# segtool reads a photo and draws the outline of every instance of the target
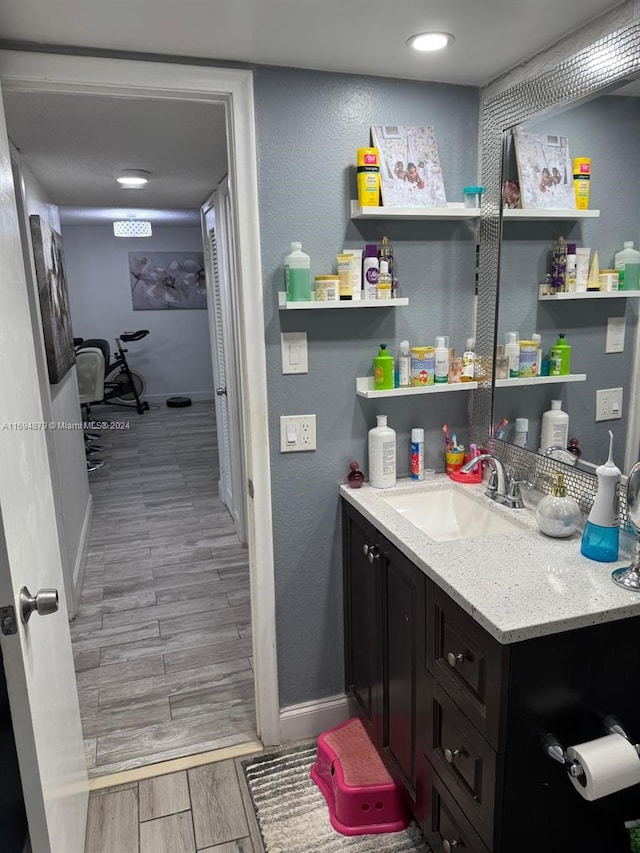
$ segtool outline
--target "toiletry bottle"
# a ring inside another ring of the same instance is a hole
[[[377,298],[380,299],[391,300],[392,280],[390,273],[389,275],[387,261],[381,259],[379,266],[379,270],[377,286]]]
[[[412,480],[424,480],[424,429],[420,428],[413,428],[411,431],[411,446],[410,469]]]
[[[339,253],[336,257],[337,270],[339,281],[339,299],[342,301],[348,301],[353,299],[353,272],[352,267],[353,257],[351,254]]]
[[[379,261],[377,255],[377,246],[374,244],[367,244],[365,250],[365,257],[363,263],[364,299],[378,299],[378,287]]]
[[[567,292],[575,292],[576,288],[577,261],[576,248],[576,243],[567,243],[566,268],[566,288]]]
[[[388,272],[393,282],[394,275],[394,259],[393,248],[389,241],[388,237],[383,236],[378,249],[378,258],[380,262],[386,261],[388,266]]]
[[[378,355],[373,359],[374,387],[375,390],[388,390],[394,388],[394,360],[386,348],[386,343],[381,343]]]
[[[467,345],[462,357],[462,365],[461,382],[465,382],[474,381],[475,377],[476,354],[475,351],[475,338],[467,338]]]
[[[448,383],[449,375],[449,351],[444,337],[437,337],[435,344],[435,384],[444,384]]]
[[[623,274],[619,276],[619,289],[632,290],[636,290],[640,289],[640,252],[634,249],[634,241],[625,241],[623,249],[615,254],[614,259],[614,268]]]
[[[561,409],[562,404],[562,400],[552,400],[550,409],[543,414],[542,419],[542,427],[540,447],[539,452],[542,453],[550,447],[567,447],[569,418],[568,414]]]
[[[531,340],[535,342],[537,346],[537,368],[536,372],[537,376],[541,376],[542,364],[542,336],[538,333],[534,332],[531,336]]]
[[[411,387],[411,350],[409,341],[403,340],[399,346],[396,362],[397,383],[396,387]]]
[[[390,488],[396,485],[396,432],[387,425],[387,415],[377,415],[377,426],[371,429],[368,434],[368,446],[369,480],[370,485],[376,488]]]
[[[380,188],[379,159],[379,153],[377,148],[369,147],[357,148],[357,180],[358,202],[361,207],[370,206],[378,206],[379,202]]]
[[[285,257],[284,265],[285,273],[285,284],[288,301],[307,301],[311,300],[310,256],[301,251],[302,246],[301,242],[291,242],[291,253]]]
[[[553,248],[552,253],[552,288],[554,293],[563,292],[566,290],[566,275],[567,253],[567,246],[564,237],[560,236]]]
[[[591,159],[586,157],[577,157],[573,159],[573,181],[576,209],[580,210],[584,210],[588,209],[591,171]]]
[[[572,347],[566,341],[565,333],[560,333],[557,342],[551,347],[550,354],[550,376],[556,376],[569,375],[571,367],[571,355]]]
[[[598,253],[596,249],[593,254],[587,284],[587,291],[599,291],[600,287],[599,274],[600,273]]]
[[[539,528],[545,535],[556,538],[565,538],[571,536],[578,528],[581,518],[581,512],[578,504],[573,498],[567,495],[563,472],[554,473],[554,482],[551,493],[543,498],[536,507],[536,517]]]
[[[527,447],[529,423],[528,418],[516,418],[515,421],[514,445],[524,448]]]
[[[610,441],[608,458],[606,463],[597,467],[596,472],[598,483],[595,499],[583,531],[581,547],[581,553],[590,559],[602,562],[611,562],[617,560],[619,547],[618,501],[617,488],[621,475],[621,471],[615,464],[612,457],[613,449],[613,433],[609,431]]]
[[[589,275],[589,265],[590,253],[591,251],[589,247],[576,247],[576,292],[586,292]]]
[[[519,369],[520,349],[516,332],[511,332],[506,334],[506,341],[504,349],[504,353],[508,360],[509,368],[509,378],[517,378],[519,375]]]

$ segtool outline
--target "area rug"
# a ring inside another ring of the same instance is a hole
[[[386,853],[426,853],[430,850],[417,824],[412,822],[405,831],[373,835],[345,836],[334,830],[330,823],[327,806],[322,794],[310,777],[310,769],[316,758],[316,747],[314,743],[289,750],[262,755],[242,762],[247,783],[266,853],[338,853],[343,850],[352,853],[372,853],[377,850]]]

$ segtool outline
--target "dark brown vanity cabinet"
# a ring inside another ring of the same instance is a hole
[[[409,799],[415,802],[418,760],[420,754],[418,708],[420,680],[419,674],[424,662],[424,618],[426,578],[402,553],[348,504],[343,503],[344,591],[346,686],[353,708],[367,728],[373,742],[382,754],[394,778],[401,783]]]
[[[508,644],[499,643],[344,500],[343,518],[346,688],[354,713],[361,717],[393,777],[400,785],[434,852],[483,853],[628,853],[630,846],[624,822],[640,819],[640,784],[592,803],[581,798],[574,789],[563,767],[542,753],[541,739],[552,732],[565,747],[604,735],[603,718],[615,713],[636,744],[640,739],[640,616]]]

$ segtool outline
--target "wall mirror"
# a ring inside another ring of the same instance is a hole
[[[640,353],[638,325],[640,291],[622,291],[623,296],[574,299],[540,299],[539,284],[551,269],[551,250],[558,237],[598,252],[600,268],[613,268],[614,254],[623,247],[623,241],[632,241],[640,250],[639,172],[635,164],[640,127],[640,25],[632,24],[608,36],[540,76],[525,81],[484,102],[482,123],[483,161],[486,207],[481,223],[477,338],[484,351],[493,354],[508,332],[516,331],[523,340],[540,333],[545,356],[561,331],[572,346],[571,375],[558,381],[552,377],[514,381],[496,377],[495,363],[491,382],[478,392],[473,411],[474,424],[486,432],[506,417],[509,422],[503,433],[504,442],[514,443],[516,418],[525,418],[528,425],[527,451],[540,452],[541,417],[555,398],[569,415],[569,438],[576,437],[582,452],[578,466],[587,472],[606,458],[609,428],[614,432],[617,459],[627,472],[639,458],[639,417]],[[590,211],[599,210],[599,215],[579,216],[529,210],[503,211],[501,190],[504,180],[516,174],[513,129],[538,134],[551,134],[567,137],[571,157],[586,156],[592,159]],[[622,418],[596,421],[598,390],[622,388]],[[607,331],[623,324],[625,333],[623,352],[607,352]]]

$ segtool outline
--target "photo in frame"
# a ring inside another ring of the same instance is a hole
[[[62,237],[54,230],[38,215],[31,215],[29,218],[42,323],[49,380],[50,384],[56,384],[60,382],[75,363],[75,355],[63,251]]]
[[[567,137],[550,134],[536,134],[515,130],[513,134],[522,208],[572,209],[576,207],[573,183],[572,165]]]
[[[371,128],[372,143],[379,151],[382,204],[388,207],[446,207],[446,198],[442,172],[435,133],[433,127],[403,126],[377,126]]]
[[[144,310],[207,309],[207,302],[203,252],[151,252],[144,254],[132,251],[129,255],[129,270],[133,310]]]

